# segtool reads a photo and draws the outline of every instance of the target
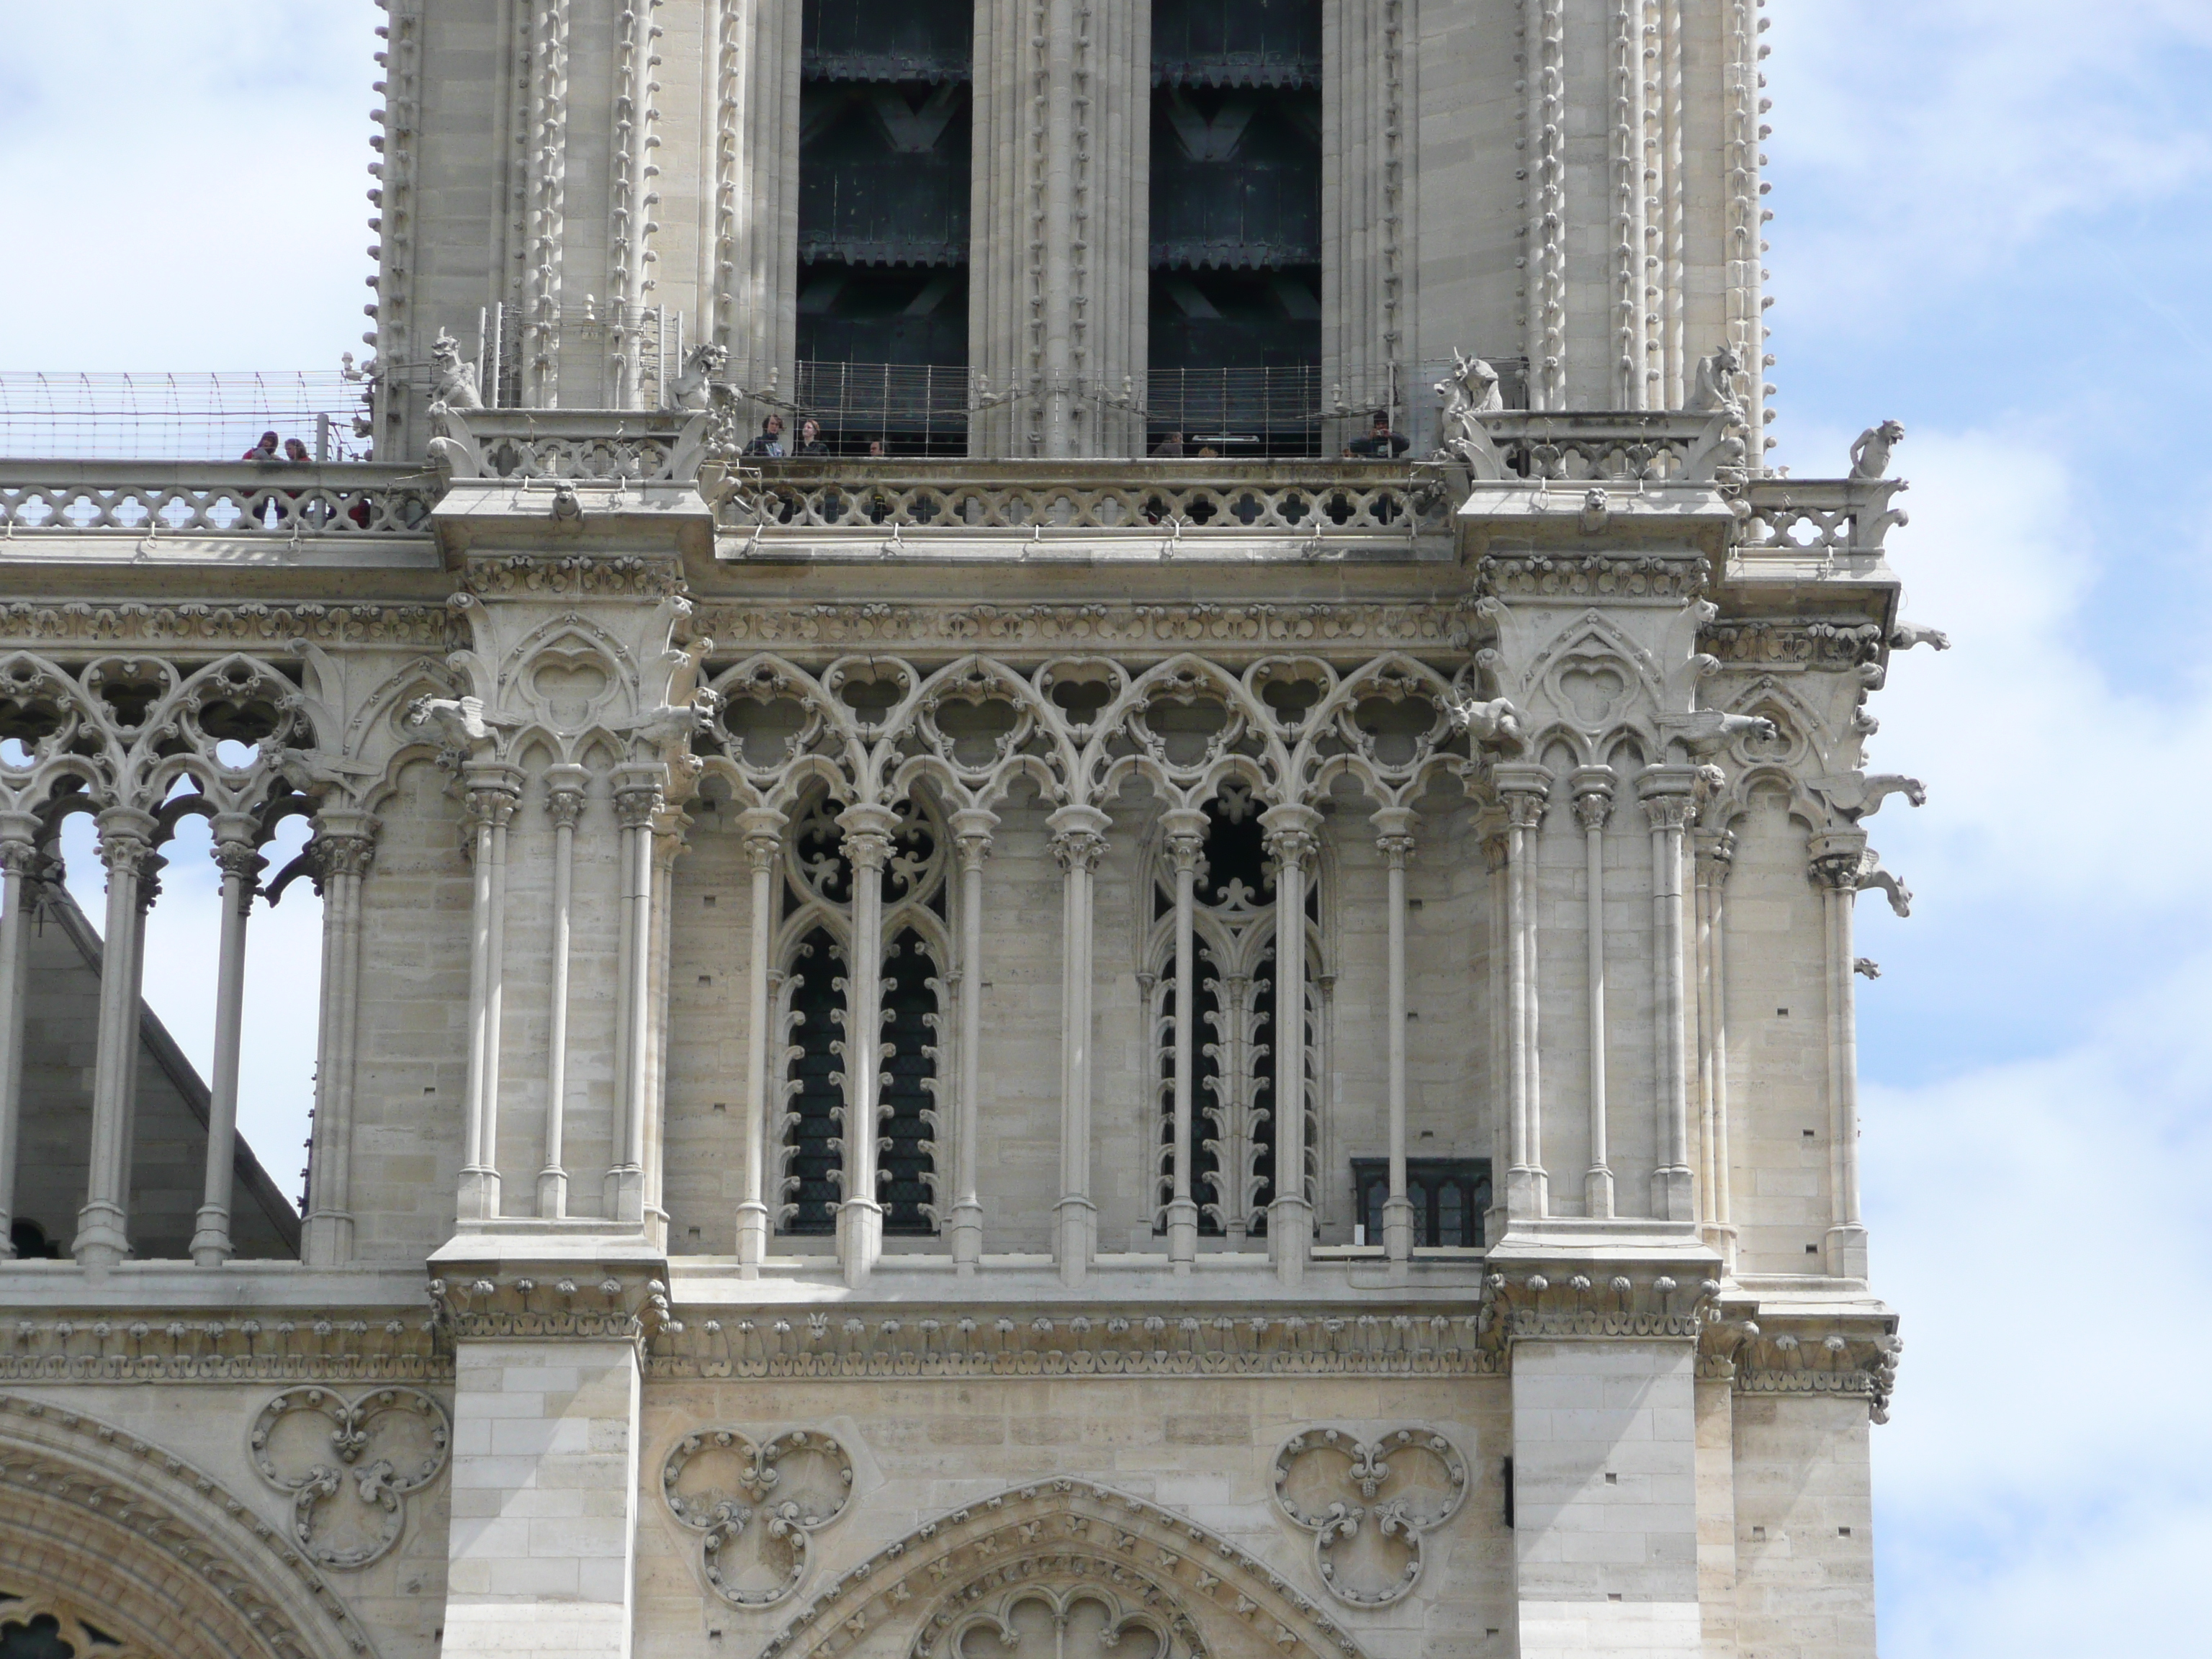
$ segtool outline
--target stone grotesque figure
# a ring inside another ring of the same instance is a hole
[[[1850,453],[1854,479],[1878,479],[1886,476],[1894,446],[1904,439],[1905,433],[1902,423],[1891,418],[1863,432],[1852,446]]]
[[[476,366],[462,360],[458,342],[442,328],[431,345],[434,377],[431,404],[458,410],[474,410],[484,407],[480,392]]]
[[[1437,457],[1466,465],[1478,477],[1494,478],[1502,475],[1503,466],[1489,434],[1475,416],[1504,409],[1498,372],[1483,358],[1465,356],[1455,350],[1455,369],[1433,387],[1443,404],[1439,417]]]
[[[711,386],[722,377],[727,364],[727,351],[722,345],[709,342],[696,345],[685,356],[683,368],[672,384],[670,393],[670,407],[687,410],[705,410],[712,403]]]
[[[1710,355],[1698,360],[1686,406],[1686,412],[1710,414],[1725,410],[1740,411],[1741,405],[1735,389],[1735,378],[1742,364],[1731,347],[1723,344]]]

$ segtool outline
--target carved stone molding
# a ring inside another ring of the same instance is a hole
[[[1669,1274],[1595,1265],[1585,1269],[1574,1265],[1547,1264],[1543,1270],[1492,1274],[1486,1279],[1492,1329],[1499,1340],[1575,1337],[1656,1337],[1696,1340],[1717,1314],[1720,1284],[1715,1279],[1679,1280]]]
[[[1353,1607],[1378,1607],[1399,1601],[1413,1589],[1423,1570],[1422,1535],[1448,1522],[1464,1500],[1468,1483],[1467,1466],[1449,1439],[1431,1431],[1408,1427],[1387,1431],[1376,1443],[1364,1443],[1345,1430],[1326,1428],[1294,1434],[1279,1449],[1273,1464],[1273,1490],[1278,1506],[1294,1523],[1314,1534],[1316,1570],[1330,1594]]]
[[[1886,1423],[1903,1347],[1902,1340],[1887,1328],[1869,1331],[1862,1320],[1841,1326],[1819,1322],[1741,1319],[1717,1322],[1708,1327],[1700,1346],[1698,1374],[1705,1379],[1731,1381],[1737,1393],[1750,1395],[1826,1395],[1864,1397],[1873,1422]]]
[[[1698,555],[1665,556],[1604,553],[1528,553],[1493,552],[1484,556],[1478,566],[1478,592],[1503,598],[1637,599],[1688,601],[1704,593],[1711,573],[1707,562]]]
[[[678,1522],[702,1535],[701,1552],[704,1577],[715,1594],[740,1607],[765,1607],[782,1601],[797,1589],[809,1567],[809,1537],[837,1520],[849,1502],[855,1474],[849,1455],[833,1437],[817,1431],[793,1430],[759,1443],[736,1429],[715,1428],[687,1434],[669,1455],[661,1471],[664,1497]]]
[[[1196,1659],[1208,1652],[1201,1634],[1164,1589],[1122,1565],[1097,1557],[1072,1553],[1065,1556],[1033,1558],[988,1572],[945,1599],[915,1645],[917,1656],[941,1649],[946,1659],[1008,1659],[1037,1651],[1048,1642],[1070,1659],[1087,1659],[1110,1650],[1115,1659]]]
[[[229,604],[72,601],[55,604],[19,602],[0,606],[0,642],[39,644],[145,642],[185,648],[201,643],[214,650],[245,644],[280,649],[296,640],[324,644],[373,644],[427,649],[443,653],[459,642],[453,621],[443,605],[408,605]]]
[[[1206,1617],[1241,1621],[1286,1655],[1362,1659],[1359,1646],[1311,1600],[1266,1565],[1181,1513],[1090,1481],[1059,1479],[1013,1488],[942,1515],[819,1588],[817,1596],[761,1649],[762,1659],[842,1654],[877,1631],[921,1618],[920,1600],[983,1581],[1009,1583],[1028,1577],[1104,1581],[1142,1601],[1147,1585],[1184,1608],[1199,1628]],[[961,1623],[957,1596],[948,1597],[912,1639],[910,1652],[960,1659],[976,1656],[945,1653],[943,1638]]]
[[[283,1391],[260,1408],[249,1433],[249,1449],[255,1468],[267,1484],[292,1498],[294,1535],[309,1555],[324,1566],[351,1571],[371,1565],[396,1546],[404,1525],[406,1498],[432,1482],[446,1466],[452,1433],[444,1408],[429,1396],[412,1389],[386,1387],[349,1401],[331,1390],[313,1386]]]
[[[1802,622],[1726,622],[1709,624],[1699,631],[1698,649],[1729,666],[1844,669],[1875,659],[1881,649],[1881,629],[1877,623],[1839,619]]]
[[[477,1275],[457,1267],[445,1277],[432,1279],[428,1288],[440,1327],[456,1340],[535,1338],[643,1341],[657,1330],[683,1331],[682,1323],[670,1321],[665,1283],[634,1269],[579,1269],[571,1276],[556,1272]]]
[[[0,1567],[0,1642],[6,1642],[9,1632],[21,1631],[26,1652],[70,1651],[83,1659],[167,1659],[156,1650],[127,1636],[118,1637],[94,1622],[70,1601],[58,1597],[42,1587],[18,1591],[3,1569]],[[112,1622],[112,1615],[100,1614]]]
[[[883,643],[951,651],[1103,645],[1126,648],[1204,649],[1225,654],[1300,646],[1367,652],[1395,649],[1457,652],[1467,648],[1472,614],[1465,605],[1448,602],[1395,605],[1289,602],[1266,604],[951,605],[830,603],[805,606],[709,604],[700,606],[695,625],[724,648],[792,650]]]
[[[463,579],[471,592],[508,598],[532,595],[662,599],[684,591],[681,564],[672,559],[630,556],[605,556],[512,555],[469,557]]]
[[[0,1379],[39,1382],[451,1382],[452,1356],[437,1346],[435,1323],[419,1314],[368,1313],[349,1319],[311,1313],[246,1319],[125,1311],[16,1319],[0,1323]]]
[[[661,1325],[649,1342],[646,1370],[654,1378],[969,1376],[1120,1375],[1486,1375],[1499,1370],[1498,1356],[1482,1346],[1479,1315],[1418,1310],[1352,1316],[1322,1312],[1166,1316],[1138,1312],[1024,1318],[957,1310],[903,1311],[896,1317],[752,1310],[694,1311],[684,1322]]]
[[[117,1571],[137,1601],[155,1584],[164,1600],[159,1616],[184,1621],[166,1646],[158,1630],[148,1636],[164,1652],[178,1651],[184,1630],[225,1641],[227,1653],[283,1659],[347,1659],[375,1654],[370,1638],[310,1559],[276,1527],[207,1474],[164,1449],[115,1427],[39,1400],[0,1393],[0,1560],[10,1553],[11,1523],[37,1528],[41,1574],[66,1573],[80,1597],[100,1599],[100,1577]]]

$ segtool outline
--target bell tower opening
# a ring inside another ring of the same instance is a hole
[[[1153,9],[1148,419],[1153,447],[1178,439],[1186,454],[1210,448],[1225,457],[1310,453],[1317,440],[1322,338],[1322,10],[1320,0],[1155,0]]]
[[[974,9],[969,0],[805,0],[802,28],[797,312],[798,404],[821,422],[821,441],[830,453],[865,454],[873,441],[892,453],[964,453],[964,386],[968,358]]]

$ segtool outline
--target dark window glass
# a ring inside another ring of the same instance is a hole
[[[1491,1162],[1486,1159],[1407,1159],[1407,1195],[1413,1210],[1414,1245],[1418,1248],[1439,1246],[1479,1248],[1485,1246],[1484,1214],[1492,1200]],[[1362,1158],[1352,1160],[1353,1187],[1358,1219],[1370,1246],[1382,1243],[1384,1206],[1389,1194],[1388,1159]]]

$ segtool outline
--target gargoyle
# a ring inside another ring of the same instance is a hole
[[[1879,980],[1881,976],[1881,969],[1877,963],[1869,957],[1856,957],[1853,964],[1855,972],[1870,981]]]
[[[431,346],[434,380],[430,401],[453,410],[469,410],[483,408],[475,364],[462,362],[458,342],[442,327]]]
[[[1455,350],[1455,370],[1433,388],[1444,404],[1439,417],[1439,459],[1459,461],[1477,479],[1494,481],[1504,477],[1504,464],[1486,427],[1474,416],[1504,408],[1497,371],[1483,359],[1465,357]]]
[[[1948,634],[1942,630],[1908,622],[1900,622],[1892,631],[1887,642],[1893,650],[1908,650],[1926,644],[1939,652],[1951,648],[1951,641]]]
[[[1520,711],[1508,700],[1502,697],[1487,701],[1453,702],[1448,711],[1455,731],[1467,732],[1476,744],[1499,744],[1517,746],[1525,740]]]
[[[1740,738],[1751,738],[1771,742],[1779,738],[1779,729],[1772,720],[1764,716],[1727,714],[1718,710],[1697,710],[1684,715],[1662,715],[1660,723],[1668,739],[1680,744],[1694,756],[1708,755]]]
[[[406,718],[409,726],[418,729],[434,720],[448,738],[457,745],[474,751],[497,742],[502,732],[514,729],[521,723],[514,718],[488,714],[482,700],[471,694],[450,700],[425,694],[410,704]]]
[[[726,372],[728,353],[724,346],[710,342],[694,346],[685,357],[683,368],[672,384],[669,396],[669,407],[675,410],[705,410],[711,403],[710,386]]]
[[[1728,410],[1741,413],[1741,405],[1735,389],[1735,377],[1741,368],[1741,363],[1732,348],[1724,343],[1710,355],[1697,361],[1694,381],[1686,404],[1686,412],[1708,414]]]
[[[1810,779],[1809,787],[1826,799],[1833,809],[1850,821],[1875,813],[1887,796],[1902,793],[1915,808],[1925,805],[1926,791],[1920,781],[1899,775],[1869,775],[1857,771]]]
[[[1853,443],[1850,453],[1851,463],[1851,478],[1865,480],[1879,479],[1886,476],[1894,446],[1906,435],[1903,425],[1893,418],[1867,430]]]
[[[1900,918],[1909,917],[1913,896],[1911,889],[1893,874],[1881,868],[1875,855],[1869,852],[1866,868],[1862,872],[1857,883],[1858,892],[1878,889],[1884,891],[1893,911]]]
[[[481,442],[473,436],[466,422],[453,406],[434,401],[428,410],[439,430],[426,445],[429,460],[447,483],[456,478],[475,478],[485,476],[486,465]]]

